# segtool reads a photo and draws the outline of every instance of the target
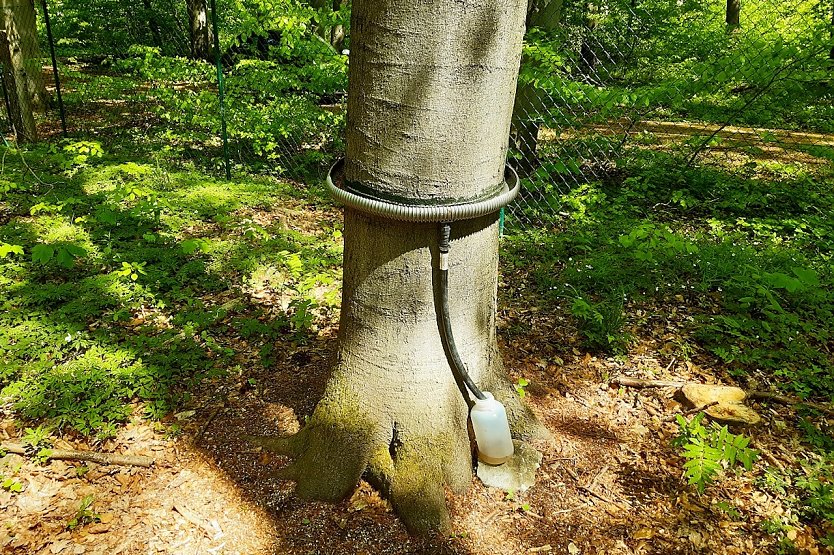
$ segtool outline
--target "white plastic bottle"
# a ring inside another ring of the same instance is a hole
[[[483,392],[486,400],[474,399],[475,404],[470,413],[472,423],[478,450],[479,460],[490,465],[500,465],[510,459],[513,454],[514,450],[505,408],[499,401],[495,400],[492,394],[488,392]]]

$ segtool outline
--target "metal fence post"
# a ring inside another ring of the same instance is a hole
[[[63,137],[67,138],[67,129],[65,113],[61,89],[61,85],[54,44],[54,40],[52,32],[49,14],[47,4],[47,0],[42,0],[42,7],[44,16],[44,20],[49,44],[51,59],[56,90],[56,94],[61,121]]]
[[[225,112],[225,98],[223,68],[220,48],[218,18],[217,13],[216,0],[211,0],[212,20],[217,73],[219,106],[221,123],[221,136],[223,144],[223,150],[225,173],[227,181],[231,179],[230,164],[228,149],[228,141]]]

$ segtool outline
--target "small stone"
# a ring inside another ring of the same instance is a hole
[[[501,465],[494,466],[483,463],[478,463],[477,474],[478,478],[488,487],[495,487],[506,491],[523,492],[530,488],[535,483],[535,472],[541,466],[542,454],[526,443],[514,440],[515,451],[511,459]]]

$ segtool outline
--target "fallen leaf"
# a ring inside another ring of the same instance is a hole
[[[633,538],[636,540],[642,540],[651,539],[654,535],[654,531],[648,528],[644,528],[639,530],[634,534]]]
[[[65,540],[60,540],[52,543],[49,547],[51,554],[59,554],[69,546],[69,542]]]

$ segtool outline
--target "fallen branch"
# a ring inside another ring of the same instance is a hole
[[[782,404],[791,405],[803,405],[811,408],[830,416],[834,416],[834,408],[825,404],[807,401],[797,398],[765,391],[750,390],[746,392],[749,398],[764,401],[769,401]]]
[[[64,460],[90,462],[105,465],[115,465],[149,467],[155,463],[152,458],[143,456],[133,456],[108,453],[103,453],[91,451],[79,451],[55,449],[45,449],[40,451],[39,457],[49,460]],[[5,452],[20,455],[28,455],[27,451],[23,446],[17,445],[0,445],[0,452]]]
[[[766,391],[754,390],[744,390],[748,398],[763,401],[767,401],[792,406],[803,405],[823,413],[829,416],[834,416],[834,407],[825,404],[807,401],[794,397]],[[611,379],[610,384],[626,387],[643,388],[663,388],[670,387],[678,389],[682,388],[688,382],[636,378],[622,376]]]
[[[627,387],[646,388],[650,388],[654,387],[659,388],[672,387],[677,389],[682,387],[687,382],[679,381],[672,381],[634,378],[622,376],[613,378],[610,382],[612,384]]]

